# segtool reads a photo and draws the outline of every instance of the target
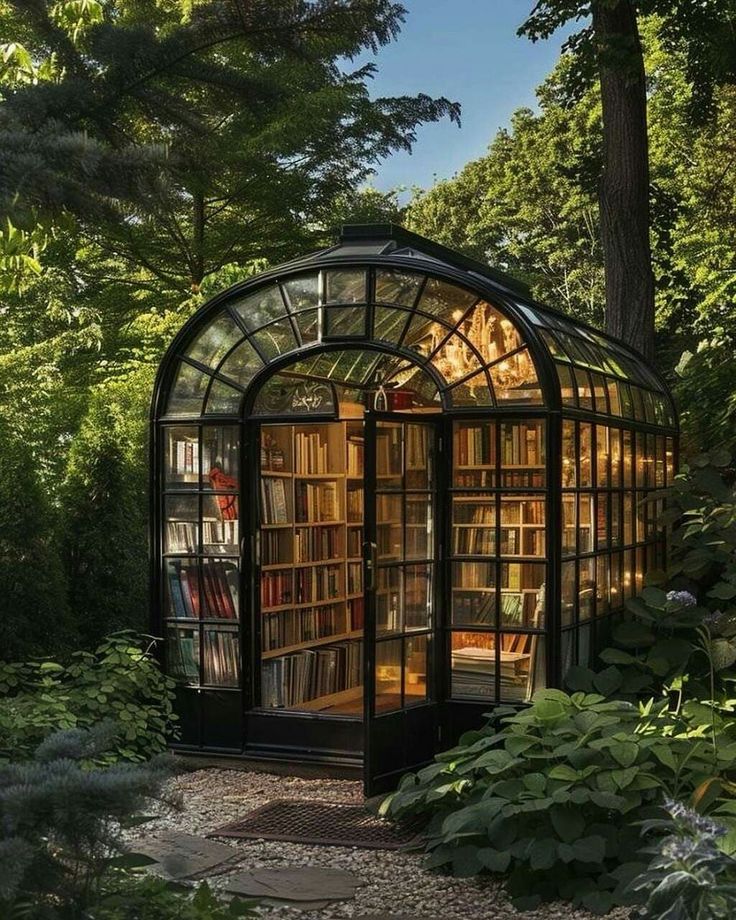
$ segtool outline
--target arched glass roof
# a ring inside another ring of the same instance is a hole
[[[157,416],[169,418],[240,417],[244,409],[260,415],[269,400],[288,410],[287,392],[303,410],[317,399],[317,389],[307,398],[305,388],[310,379],[321,385],[326,408],[331,387],[360,391],[383,389],[411,393],[416,405],[463,410],[500,407],[560,407],[639,421],[672,429],[676,423],[671,400],[660,380],[633,351],[607,337],[526,299],[524,287],[495,271],[396,227],[345,228],[340,245],[293,262],[249,283],[237,286],[204,307],[179,334],[165,362],[167,386],[158,393]],[[276,373],[262,396],[255,393]]]

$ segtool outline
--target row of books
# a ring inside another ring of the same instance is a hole
[[[492,425],[473,427],[462,426],[456,429],[455,438],[455,464],[461,466],[486,466],[495,464],[495,429]]]
[[[169,456],[174,462],[173,476],[190,480],[199,476],[199,443],[198,438],[183,439],[171,440],[169,447]]]
[[[293,593],[293,580],[291,570],[275,572],[269,571],[261,574],[261,605],[263,609],[282,606],[292,603]]]
[[[545,556],[545,528],[528,527],[530,528],[502,528],[501,533],[500,554],[505,555]]]
[[[362,682],[362,642],[354,641],[303,651],[269,660],[262,664],[262,706],[269,708],[293,707],[329,695],[360,686]]]
[[[362,562],[349,562],[347,565],[347,593],[350,595],[360,593],[362,590],[363,583]]]
[[[296,562],[312,562],[334,559],[341,557],[341,535],[339,529],[332,527],[297,528],[294,537],[294,557]]]
[[[478,470],[468,470],[460,472],[456,470],[454,473],[454,483],[455,487],[472,489],[491,488],[495,486],[496,480],[496,474],[494,470],[476,469]]]
[[[197,618],[201,615],[230,619],[237,619],[237,607],[239,571],[237,567],[231,563],[214,561],[204,563],[200,568],[196,563],[187,565],[175,562],[169,566],[169,593],[175,618]]]
[[[301,522],[322,522],[335,521],[339,520],[338,487],[336,482],[330,481],[316,483],[298,482],[296,489],[296,521]]]
[[[501,480],[502,486],[508,488],[542,488],[545,484],[545,473],[542,468],[541,470],[516,471],[502,471]]]
[[[364,620],[365,606],[363,597],[348,599],[347,606],[348,614],[351,632],[364,629]]]
[[[496,555],[496,533],[494,527],[469,527],[467,528],[453,528],[453,555]]]
[[[352,435],[348,435],[347,444],[347,476],[356,478],[364,476],[364,444],[363,439]]]
[[[335,564],[295,570],[295,595],[296,603],[306,603],[323,601],[338,597],[342,593],[341,582],[342,566]]]
[[[295,438],[295,445],[296,467],[297,473],[306,474],[324,474],[332,471],[329,466],[328,444],[322,431],[308,433],[297,431]]]
[[[362,487],[360,488],[348,488],[346,493],[347,499],[347,521],[354,523],[359,523],[363,521],[364,498],[364,491]]]
[[[292,543],[292,535],[290,531],[270,530],[262,530],[260,534],[261,554],[261,565],[289,564],[292,560],[292,553],[295,549],[295,544]]]
[[[264,616],[262,620],[262,646],[265,652],[341,634],[347,631],[345,619],[346,615],[344,605],[336,604],[334,605],[271,613]]]
[[[285,483],[283,478],[263,476],[260,481],[261,503],[261,519],[264,524],[272,524],[289,523],[289,518]]]
[[[238,546],[238,520],[229,520],[225,521],[202,521],[202,551],[206,553],[228,553],[237,552]],[[199,527],[196,521],[168,520],[167,525],[167,552],[180,552],[195,553],[199,551],[198,540]]]
[[[363,544],[363,527],[348,527],[347,532],[347,554],[348,558],[358,558],[362,556]]]
[[[240,673],[238,636],[236,632],[205,628],[203,633],[204,649],[202,683],[218,686],[238,686]],[[198,630],[177,630],[170,631],[168,646],[168,671],[174,679],[197,684],[200,676],[200,647]]]
[[[502,466],[536,466],[544,463],[544,457],[542,448],[543,426],[535,424],[503,425],[501,433],[501,460]]]

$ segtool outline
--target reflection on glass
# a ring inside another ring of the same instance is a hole
[[[432,589],[431,580],[432,566],[425,565],[421,566],[405,566],[404,571],[404,629],[408,631],[416,629],[429,629],[431,621],[431,603]]]
[[[576,511],[576,498],[575,494],[563,494],[562,499],[563,524],[562,539],[562,551],[563,555],[575,555],[576,551],[577,520]]]
[[[402,498],[400,494],[377,494],[376,502],[377,554],[379,561],[400,560],[403,556],[403,515]]]
[[[291,323],[287,318],[264,327],[252,335],[252,340],[267,360],[271,360],[286,352],[293,350],[297,345]]]
[[[578,402],[581,409],[593,410],[593,390],[589,375],[586,370],[577,367],[573,370],[577,382]]]
[[[605,379],[599,374],[590,371],[590,377],[593,389],[594,404],[596,412],[604,414],[608,414],[608,404]]]
[[[478,406],[480,407],[493,405],[493,398],[488,385],[488,379],[484,370],[464,382],[459,384],[450,390],[449,395],[453,406],[460,407]]]
[[[631,487],[633,483],[633,455],[632,432],[628,430],[623,430],[623,483],[624,487]]]
[[[428,495],[422,494],[418,495],[408,494],[406,498],[406,536],[405,559],[428,559],[433,556],[432,535],[432,505]]]
[[[319,337],[319,314],[317,310],[307,310],[297,313],[294,317],[301,339],[303,346],[317,341]]]
[[[570,367],[564,364],[557,362],[555,366],[557,371],[560,386],[562,402],[565,406],[577,407],[577,390],[575,382],[572,375],[572,371]]]
[[[199,534],[199,498],[195,495],[168,495],[165,500],[165,519],[164,552],[183,553],[194,553],[198,552]]]
[[[377,306],[374,311],[374,338],[396,344],[398,344],[409,320],[412,314],[403,310],[393,309]]]
[[[464,314],[477,299],[476,295],[465,289],[435,278],[428,278],[423,291],[419,304],[420,309],[449,323],[457,323]]]
[[[219,494],[203,496],[202,545],[202,552],[209,555],[228,554],[237,554],[239,550],[238,507],[238,496],[234,494]]]
[[[210,625],[203,628],[204,649],[204,665],[203,682],[208,685],[228,687],[237,687],[240,679],[239,650],[239,643],[237,630],[231,628]]]
[[[239,612],[239,570],[238,565],[235,561],[227,559],[210,559],[203,560],[201,572],[202,586],[203,616],[208,617],[234,620],[238,618]]]
[[[325,297],[324,301],[326,304],[341,303],[347,304],[352,303],[366,303],[366,272],[362,269],[351,269],[333,269],[324,271],[324,283]]]
[[[623,553],[614,553],[611,557],[610,580],[610,593],[611,609],[615,610],[619,608],[623,605],[624,599],[622,588],[622,569]]]
[[[501,626],[522,626],[528,628],[540,628],[544,627],[545,609],[545,568],[544,564],[528,563],[502,563],[500,570],[500,587],[501,591],[500,614]]]
[[[528,701],[536,690],[543,689],[546,685],[545,641],[543,636],[523,634],[502,634],[500,640],[500,699],[515,702]]]
[[[622,538],[621,505],[621,493],[617,492],[612,492],[610,498],[610,539],[612,547],[616,547],[621,545]]]
[[[528,349],[524,349],[495,364],[490,365],[488,369],[494,389],[495,395],[499,404],[510,403],[537,405],[542,404],[542,399],[536,371]]]
[[[376,432],[376,471],[377,485],[379,489],[398,489],[402,488],[403,453],[402,426],[397,424],[381,423]]]
[[[165,449],[165,459],[164,463],[165,473],[165,485],[166,489],[177,488],[196,489],[199,481],[199,435],[197,426],[177,427],[164,427]]]
[[[242,392],[233,388],[219,380],[214,380],[210,389],[205,410],[205,414],[210,415],[235,415],[239,414],[242,397]]]
[[[377,713],[399,710],[402,706],[402,639],[391,640],[376,642],[375,696],[375,707]]]
[[[610,463],[610,431],[606,426],[596,425],[596,457],[597,483],[598,487],[604,487],[610,484],[609,461]]]
[[[165,560],[165,573],[164,584],[165,600],[164,607],[167,617],[172,617],[178,619],[188,619],[199,618],[201,610],[199,587],[198,566],[196,558],[170,558]]]
[[[595,574],[595,558],[588,558],[579,560],[578,589],[578,616],[580,621],[589,620],[593,615],[596,589]]]
[[[485,562],[453,562],[452,567],[452,621],[454,626],[495,626],[496,592],[495,563]]]
[[[621,434],[621,429],[609,428],[610,438],[610,485],[615,488],[620,488],[622,483],[622,457]]]
[[[624,600],[630,599],[633,595],[635,587],[634,562],[634,550],[626,550],[623,555],[623,586]]]
[[[609,557],[605,553],[596,557],[596,615],[599,617],[605,616],[610,610],[609,597]]]
[[[630,492],[625,492],[623,496],[623,539],[625,545],[630,545],[635,542],[634,525],[634,495]]]
[[[187,356],[211,368],[215,368],[224,356],[244,335],[243,331],[236,324],[229,314],[222,314],[207,325],[201,333],[196,337],[187,350]]]
[[[571,626],[574,622],[576,588],[576,563],[573,561],[562,563],[561,572],[561,626]]]
[[[182,361],[178,367],[174,383],[168,398],[166,409],[166,414],[172,416],[200,416],[202,409],[202,405],[207,386],[211,378],[196,368]]]
[[[433,481],[432,456],[430,445],[431,430],[424,425],[413,425],[409,423],[405,427],[405,438],[406,488],[414,490],[431,488]]]
[[[376,629],[378,633],[391,633],[400,632],[403,628],[403,618],[401,580],[401,568],[393,566],[379,568],[377,572],[376,595]]]
[[[234,382],[244,386],[248,385],[257,372],[264,367],[263,361],[249,341],[243,341],[227,356],[218,371]]]
[[[316,308],[318,304],[319,293],[318,276],[317,272],[290,279],[283,284],[283,288],[288,299],[290,307],[293,312],[310,308]]]
[[[238,300],[233,306],[246,328],[253,331],[270,322],[286,314],[286,308],[278,285],[273,285]]]
[[[496,635],[492,633],[462,632],[452,632],[451,637],[452,648],[451,655],[451,696],[484,699],[497,699],[496,686]]]
[[[236,491],[238,487],[239,466],[238,462],[240,447],[239,429],[235,426],[208,426],[203,427],[202,442],[203,453],[202,468],[202,482],[203,488],[219,491]]]
[[[428,639],[426,635],[406,638],[404,648],[404,705],[408,706],[423,702],[427,700],[428,648]]]
[[[455,494],[452,499],[453,511],[453,555],[496,555],[496,499],[492,496],[479,496],[475,494]]]
[[[167,672],[174,680],[188,684],[197,684],[199,680],[200,647],[199,642],[199,628],[195,626],[191,628],[171,627],[167,631],[167,647],[166,651],[167,667]]]
[[[610,411],[611,415],[618,416],[622,415],[620,394],[619,389],[619,382],[609,378],[607,382],[610,407]]]
[[[347,308],[341,307],[331,307],[325,308],[325,322],[324,337],[346,337],[355,336],[364,337],[366,333],[367,314],[364,306]]]
[[[389,269],[389,270],[376,270],[375,287],[375,299],[377,303],[397,304],[409,307],[413,306],[423,280],[422,275],[404,271]]]
[[[584,493],[579,494],[578,517],[578,526],[579,552],[582,553],[592,552],[594,539],[593,529],[594,511],[594,500],[592,494]]]
[[[609,535],[608,531],[609,513],[609,507],[608,494],[601,492],[597,494],[597,501],[596,518],[597,544],[598,548],[606,548],[609,544]]]
[[[562,424],[562,484],[563,488],[574,488],[576,484],[576,457],[577,455],[575,433],[575,423],[565,419]]]
[[[579,425],[579,455],[580,477],[580,486],[584,488],[592,486],[592,425],[582,421]]]

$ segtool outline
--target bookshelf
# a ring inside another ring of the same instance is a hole
[[[344,421],[314,424],[268,424],[261,427],[259,495],[260,561],[261,706],[267,708],[349,712],[362,710],[362,647],[364,616],[363,582],[364,437],[362,421]]]

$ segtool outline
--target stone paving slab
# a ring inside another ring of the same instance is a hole
[[[241,861],[244,855],[231,847],[191,834],[172,832],[135,841],[132,847],[133,851],[143,854],[155,860],[159,865],[151,868],[154,872],[159,870],[171,879],[183,879],[220,868],[234,859]]]
[[[272,901],[287,902],[291,905],[315,909],[336,901],[348,900],[354,898],[356,889],[365,883],[357,876],[344,870],[311,866],[306,867],[266,868],[242,871],[228,877],[224,886],[226,891],[242,896],[265,899]]]

